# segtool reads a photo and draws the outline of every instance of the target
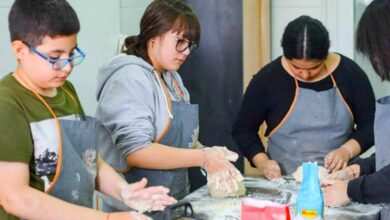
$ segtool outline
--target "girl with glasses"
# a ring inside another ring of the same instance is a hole
[[[224,190],[229,192],[237,188],[237,179],[242,178],[241,173],[229,162],[237,159],[237,154],[222,147],[215,147],[200,149],[193,149],[203,147],[198,141],[199,126],[198,115],[198,106],[190,103],[190,96],[177,71],[187,58],[198,46],[200,38],[200,25],[197,17],[185,1],[179,0],[155,0],[147,8],[142,17],[140,25],[140,34],[126,38],[122,53],[100,68],[99,72],[97,97],[98,101],[97,118],[101,120],[105,127],[111,134],[115,149],[120,157],[116,158],[107,148],[106,160],[111,156],[112,165],[119,160],[125,161],[117,168],[121,168],[128,183],[146,177],[150,185],[162,185],[168,187],[171,195],[179,200],[188,194],[190,185],[187,168],[192,167],[203,167],[209,176],[218,177]]]

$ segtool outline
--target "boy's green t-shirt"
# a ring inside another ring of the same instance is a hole
[[[58,133],[52,115],[40,100],[31,92],[24,87],[10,74],[0,80],[0,161],[9,162],[21,162],[29,165],[30,179],[30,186],[41,191],[45,191],[45,185],[51,182],[55,174],[56,161],[58,149]],[[62,87],[57,89],[57,93],[55,97],[43,97],[53,110],[58,118],[78,119],[83,112],[73,85],[67,80]],[[0,219],[18,219],[18,218],[7,215],[0,205]],[[49,161],[48,163],[40,163],[43,161]],[[46,184],[44,180],[46,177]]]

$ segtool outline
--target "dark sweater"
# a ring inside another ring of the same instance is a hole
[[[390,165],[387,165],[377,172],[376,173],[375,158],[375,154],[370,157],[365,159],[359,159],[351,163],[360,164],[360,177],[356,179],[352,180],[348,183],[347,193],[350,199],[353,201],[361,203],[371,203],[375,204],[380,203],[390,203],[390,189],[389,191],[390,183]]]
[[[266,136],[279,124],[288,111],[293,101],[295,93],[295,85],[294,78],[288,74],[282,66],[281,61],[281,57],[279,57],[260,70],[252,79],[244,95],[240,109],[234,124],[232,134],[240,149],[244,156],[251,160],[257,154],[265,151],[264,146],[261,142],[258,133],[259,126],[265,121],[267,125]],[[340,55],[341,59],[339,64],[332,74],[336,82],[338,87],[351,110],[354,116],[355,129],[350,137],[354,139],[360,144],[363,152],[373,145],[374,140],[373,135],[373,127],[375,108],[375,99],[372,87],[364,71],[352,60],[344,56]],[[317,82],[309,83],[298,81],[299,87],[320,91],[331,89],[333,85],[331,78],[329,76]]]

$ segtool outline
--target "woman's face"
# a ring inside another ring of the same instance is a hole
[[[324,73],[325,69],[325,60],[309,60],[291,59],[286,59],[286,60],[288,64],[289,68],[294,76],[298,79],[302,81],[306,81],[308,82],[315,81]]]
[[[175,71],[179,69],[186,59],[190,53],[190,48],[192,44],[189,40],[184,38],[182,33],[176,33],[169,31],[164,34],[153,38],[149,40],[148,46],[149,56],[155,69],[160,72],[167,71]]]

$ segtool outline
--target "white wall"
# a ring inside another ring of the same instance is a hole
[[[13,1],[9,0],[0,0],[0,77],[1,77],[13,71],[16,64],[15,60],[12,54],[8,29],[8,15],[10,7]]]
[[[83,106],[87,114],[94,115],[96,107],[96,100],[95,96],[97,71],[99,67],[116,54],[118,50],[121,33],[128,35],[138,34],[140,17],[147,6],[152,0],[98,0],[91,1],[79,0],[68,0],[77,13],[81,23],[81,30],[78,36],[78,46],[87,53],[87,57],[80,66],[75,67],[69,79],[73,82],[77,90]],[[16,63],[11,51],[8,28],[8,13],[14,0],[0,0],[0,78],[16,69]]]
[[[78,36],[78,46],[87,53],[87,57],[81,65],[75,67],[69,79],[75,85],[82,104],[87,114],[94,115],[96,107],[96,101],[95,94],[97,82],[97,69],[109,59],[117,53],[118,41],[120,33],[120,19],[119,15],[120,9],[120,4],[119,0],[94,0],[92,5],[91,1],[77,0],[69,0],[69,1],[76,11],[79,17],[81,25],[81,30]]]
[[[328,30],[330,35],[331,45],[330,51],[335,51],[343,54],[351,58],[354,58],[353,42],[354,6],[354,0],[299,0],[295,1],[287,0],[271,0],[271,33],[272,45],[271,49],[272,59],[274,59],[282,54],[282,50],[280,43],[284,29],[289,22],[301,15],[308,15],[321,21],[325,25]]]
[[[148,4],[149,4],[153,1],[151,0],[121,0],[121,13],[120,15],[121,21],[120,25],[121,29],[121,33],[125,34],[126,35],[135,35],[139,33],[139,23],[143,13],[145,10]]]

